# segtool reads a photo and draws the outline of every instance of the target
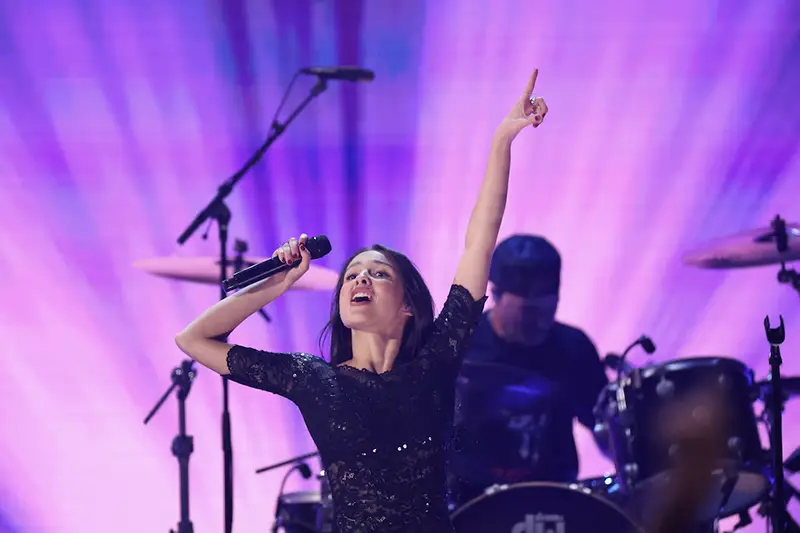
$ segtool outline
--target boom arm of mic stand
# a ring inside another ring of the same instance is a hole
[[[240,179],[259,161],[270,147],[280,136],[288,126],[305,108],[312,100],[326,90],[327,86],[326,79],[318,78],[315,85],[304,99],[282,124],[276,120],[271,126],[271,132],[264,143],[246,162],[244,166],[219,187],[217,194],[211,201],[196,217],[176,241],[182,246],[207,219],[214,218],[214,213],[218,211],[220,205],[231,192]]]
[[[166,391],[147,415],[143,422],[146,426],[155,415],[173,391],[178,385],[174,380],[171,385]]]
[[[254,473],[259,474],[278,468],[291,464],[300,462],[305,460],[319,455],[318,451],[301,455],[281,462],[257,469]]]

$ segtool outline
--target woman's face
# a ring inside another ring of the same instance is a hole
[[[403,328],[411,313],[405,304],[403,280],[391,260],[381,252],[369,250],[358,254],[350,263],[345,271],[343,284],[339,296],[339,306],[341,319],[345,326],[351,329],[387,335],[402,335]]]

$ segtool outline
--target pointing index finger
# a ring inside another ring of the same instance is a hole
[[[538,68],[535,68],[529,80],[522,98],[529,99],[533,92],[536,82],[538,75]]]

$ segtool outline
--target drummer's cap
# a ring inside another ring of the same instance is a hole
[[[555,294],[559,292],[561,269],[561,258],[559,253],[553,245],[543,237],[532,235],[516,234],[499,243],[493,254],[490,268],[489,279],[493,283],[495,291],[499,293],[508,292],[522,296],[530,296],[548,294]]]

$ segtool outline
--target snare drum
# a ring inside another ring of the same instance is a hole
[[[635,523],[613,504],[576,485],[567,485],[535,482],[496,487],[467,503],[452,514],[452,521],[456,533],[567,533],[571,532],[590,533],[637,533],[641,531]]]
[[[328,481],[324,471],[317,474],[317,479],[320,483],[320,491],[300,491],[283,494],[278,501],[277,525],[287,533],[331,533],[333,524],[331,495]]]
[[[701,387],[715,387],[719,389],[731,415],[725,426],[727,431],[719,447],[726,451],[724,460],[715,473],[717,491],[713,494],[698,520],[709,520],[730,516],[749,508],[758,503],[768,490],[768,478],[763,474],[767,461],[766,453],[762,448],[753,403],[753,372],[737,360],[721,357],[698,357],[677,360],[637,369],[625,377],[621,388],[616,382],[609,385],[601,418],[611,441],[613,458],[625,492],[634,498],[643,511],[658,503],[657,498],[668,481],[671,459],[678,450],[676,444],[665,443],[660,437],[658,423],[663,409],[672,401],[683,397]],[[727,503],[723,505],[725,487],[730,488]],[[695,412],[692,416],[702,416],[702,412]]]
[[[279,509],[277,515],[277,524],[287,533],[316,533],[320,531],[320,525],[322,506],[322,499],[319,491],[300,491],[283,494],[279,499]]]

